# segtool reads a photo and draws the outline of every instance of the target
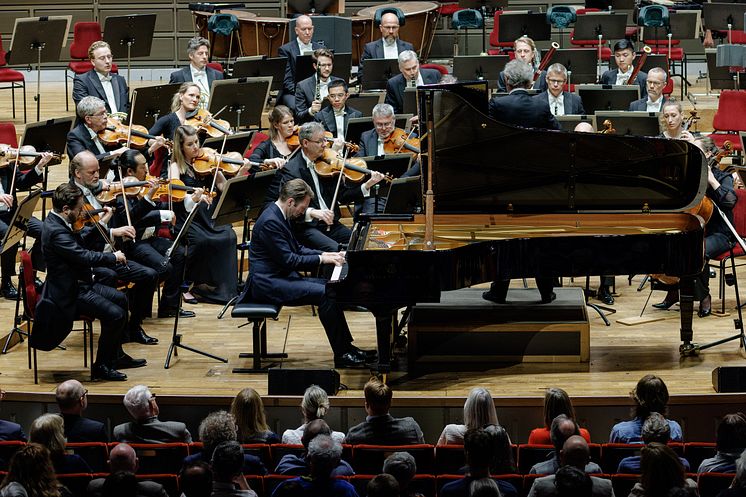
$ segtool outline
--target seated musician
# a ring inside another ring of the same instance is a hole
[[[294,149],[288,145],[288,140],[296,131],[293,114],[289,108],[283,105],[277,105],[268,113],[269,127],[269,139],[262,142],[255,147],[248,159],[253,163],[263,163],[272,165],[276,168],[283,168]]]
[[[187,54],[190,61],[189,66],[182,68],[171,73],[169,80],[169,84],[189,82],[193,82],[197,84],[201,90],[200,107],[206,108],[209,101],[211,86],[214,80],[223,80],[223,73],[208,66],[209,58],[210,42],[206,39],[199,36],[195,36],[189,40],[187,47]]]
[[[613,53],[617,66],[615,69],[605,71],[602,75],[601,80],[601,84],[610,85],[626,85],[633,73],[635,68],[633,63],[635,58],[634,45],[629,39],[622,39],[615,43],[613,49]],[[639,71],[636,76],[633,84],[637,84],[640,88],[640,96],[644,99],[647,95],[647,87],[646,83],[647,75],[644,71]]]
[[[201,90],[198,83],[190,82],[183,82],[172,98],[171,105],[172,112],[160,117],[149,130],[149,134],[158,138],[149,140],[149,154],[153,154],[160,149],[162,151],[166,150],[166,140],[172,140],[176,129],[185,123],[187,119],[187,115],[191,115],[198,110],[201,99]],[[154,158],[154,164],[151,168],[155,175],[159,173],[163,177],[167,176],[168,168],[168,158],[156,154]]]
[[[714,209],[705,227],[705,259],[708,260],[725,252],[734,246],[736,242],[735,236],[722,217],[720,211],[725,214],[729,222],[733,225],[733,209],[738,199],[733,186],[733,176],[719,168],[716,161],[709,163],[706,196],[720,209]],[[711,313],[711,297],[709,289],[709,268],[706,262],[703,271],[695,277],[694,292],[694,300],[699,302],[698,317],[708,317]],[[679,300],[678,288],[670,288],[663,302],[652,305],[660,309],[668,309]],[[706,147],[704,139],[696,139],[692,141],[704,151]]]
[[[685,125],[681,103],[677,100],[673,99],[669,99],[662,107],[659,118],[662,130],[660,137],[672,139],[679,139],[688,141],[694,143],[695,138],[694,134],[687,129]]]
[[[119,265],[113,268],[105,267],[97,267],[93,270],[97,282],[116,288],[120,281],[135,283],[130,291],[129,299],[130,318],[123,338],[128,341],[133,341],[144,344],[154,344],[158,341],[144,333],[141,325],[145,316],[149,315],[152,305],[152,297],[158,277],[157,271],[130,260],[126,265]],[[71,159],[69,168],[70,183],[80,188],[83,192],[84,202],[94,209],[101,209],[103,206],[96,195],[104,188],[99,179],[99,164],[93,152],[83,151]],[[85,242],[84,247],[94,251],[102,251],[108,245],[108,241],[117,241],[123,243],[134,240],[136,236],[135,228],[129,225],[115,226],[104,220],[99,223],[104,230],[101,234],[96,227],[85,227],[84,231],[95,231],[98,236],[84,237]],[[144,360],[140,365],[131,367],[145,366]]]
[[[648,72],[646,81],[647,91],[647,96],[635,101],[631,102],[628,111],[643,111],[659,113],[667,101],[666,97],[662,94],[667,82],[667,75],[665,70],[658,67],[654,67]]]
[[[533,40],[526,35],[515,40],[514,45],[515,60],[519,60],[524,62],[530,66],[532,70],[532,85],[528,87],[541,91],[547,91],[547,79],[546,71],[542,71],[534,82],[534,74],[538,69],[540,61],[540,55]],[[498,92],[506,92],[510,91],[507,87],[504,71],[501,71],[498,76]]]
[[[335,140],[335,144],[337,148],[341,148],[341,142],[344,142],[346,129],[350,118],[354,118],[363,117],[362,112],[346,105],[347,100],[349,96],[347,83],[340,79],[331,82],[328,86],[328,99],[331,105],[324,108],[313,116],[315,120],[323,125],[326,131],[331,132]]]
[[[113,114],[121,113],[125,115],[129,113],[129,90],[125,79],[118,74],[111,73],[113,59],[109,44],[103,41],[94,41],[88,49],[89,58],[94,68],[86,73],[75,75],[73,85],[73,100],[76,105],[87,96],[95,96],[104,101],[106,112]]]
[[[410,43],[399,38],[399,32],[400,24],[398,16],[393,12],[386,12],[381,17],[381,21],[379,27],[382,37],[379,39],[365,44],[358,66],[358,79],[362,82],[364,61],[368,59],[397,59],[400,53],[407,50],[414,51],[414,46]]]
[[[301,81],[296,85],[295,92],[295,110],[296,120],[300,123],[307,122],[313,120],[315,115],[320,112],[323,101],[328,95],[328,86],[332,81],[341,80],[332,75],[334,55],[332,51],[325,48],[314,50],[312,57],[315,74]]]
[[[45,219],[43,230],[44,257],[48,267],[46,280],[39,303],[37,304],[29,346],[42,350],[51,350],[62,342],[72,329],[74,319],[81,314],[101,320],[101,330],[95,362],[92,366],[92,374],[95,379],[123,381],[128,377],[117,370],[121,366],[117,357],[127,319],[127,297],[114,288],[93,281],[92,267],[110,267],[127,263],[126,256],[120,251],[106,253],[86,249],[84,239],[99,235],[90,230],[79,233],[73,232],[72,227],[80,216],[85,203],[82,191],[72,183],[64,183],[56,188],[52,198],[53,210]],[[112,216],[110,209],[103,218]]]
[[[249,299],[250,301],[292,306],[312,304],[318,306],[319,318],[323,326],[334,354],[334,366],[338,368],[352,368],[365,367],[366,362],[375,356],[375,351],[363,351],[352,345],[353,340],[342,309],[335,301],[335,296],[322,279],[301,277],[297,271],[314,271],[321,265],[343,265],[345,260],[344,252],[324,251],[307,248],[299,243],[289,226],[293,220],[302,221],[315,197],[313,188],[299,177],[283,182],[279,191],[279,198],[267,206],[254,225],[249,255],[251,262],[248,282],[239,300]],[[306,131],[316,130],[311,134],[311,139],[320,137],[320,126],[314,122],[303,126]]]
[[[277,104],[284,105],[292,110],[295,110],[295,86],[296,88],[295,76],[296,58],[301,55],[310,54],[317,49],[324,48],[323,42],[318,42],[312,41],[314,30],[313,22],[311,17],[306,15],[302,15],[296,18],[296,23],[294,29],[297,38],[283,45],[278,48],[278,56],[287,58],[287,61],[283,83],[283,87],[280,91],[277,97]]]
[[[79,101],[76,108],[79,122],[67,135],[67,153],[70,158],[74,157],[83,151],[88,151],[94,154],[97,161],[106,163],[122,154],[128,148],[117,145],[104,145],[97,134],[106,129],[108,119],[105,101],[95,96],[86,96]],[[114,179],[114,170],[107,167],[106,179],[110,182]]]
[[[339,251],[340,244],[348,243],[351,233],[350,229],[339,222],[340,216],[339,203],[362,202],[364,198],[370,196],[370,189],[385,177],[377,171],[372,171],[369,179],[359,186],[343,180],[337,193],[338,179],[336,175],[328,177],[320,176],[316,171],[315,161],[322,157],[327,145],[322,125],[314,121],[301,126],[299,133],[301,151],[294,156],[276,176],[269,190],[266,205],[275,201],[282,185],[291,179],[300,178],[310,185],[314,194],[302,220],[294,224],[295,235],[301,243],[310,248],[331,252]]]
[[[386,145],[396,128],[395,123],[395,115],[394,110],[391,105],[384,103],[375,105],[372,111],[372,117],[374,129],[369,130],[362,133],[359,144],[360,148],[356,155],[360,157],[373,156],[384,156]],[[418,159],[401,177],[415,176],[420,174],[420,162]]]
[[[534,97],[546,102],[553,116],[559,116],[575,114],[584,115],[585,111],[583,107],[582,99],[577,95],[568,91],[562,91],[567,81],[567,70],[562,64],[556,63],[547,68],[546,75],[547,89]]]
[[[503,71],[506,85],[509,95],[505,96],[494,96],[489,103],[489,114],[492,118],[505,123],[524,127],[554,129],[560,129],[559,124],[550,111],[549,107],[540,99],[531,97],[527,90],[533,83],[534,70],[530,66],[521,60],[515,59],[507,63]]]
[[[25,172],[10,164],[0,168],[0,244],[5,237],[17,206],[16,192],[20,190],[28,190],[34,185],[42,181],[45,166],[52,158],[52,153],[43,153],[39,163],[31,169]],[[17,300],[18,292],[11,279],[15,274],[16,258],[18,243],[0,255],[0,296],[9,300]],[[41,260],[41,241],[42,222],[31,216],[28,226],[27,233],[36,240],[32,252],[32,259],[36,268],[42,267]]]
[[[398,59],[400,74],[389,79],[387,83],[385,102],[394,108],[395,113],[403,113],[404,97],[405,88],[438,83],[441,77],[441,73],[434,69],[420,69],[418,58],[416,53],[411,50],[405,50],[400,53]]]

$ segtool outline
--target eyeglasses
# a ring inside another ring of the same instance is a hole
[[[332,100],[340,100],[344,98],[345,97],[345,93],[337,94],[331,94],[331,93],[327,96]]]
[[[94,114],[92,114],[92,117],[103,117],[107,115],[106,109],[102,111],[98,112]]]
[[[319,140],[306,140],[310,142],[310,143],[314,143],[318,145],[325,144],[327,140],[325,139],[327,138],[323,138]]]
[[[558,85],[564,84],[566,80],[550,79],[547,81],[551,84]]]
[[[393,121],[386,121],[388,122],[384,122],[374,123],[375,128],[379,129],[383,129],[391,127],[393,127],[394,123]]]
[[[650,86],[662,86],[666,83],[662,82],[649,80],[647,80],[647,84]]]
[[[321,63],[316,65],[319,67],[322,68],[328,67],[332,67],[333,64],[331,63]]]

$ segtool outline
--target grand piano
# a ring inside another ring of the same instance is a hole
[[[704,266],[704,232],[702,219],[686,211],[699,203],[706,190],[706,160],[697,147],[683,141],[636,137],[526,129],[499,122],[487,116],[488,101],[486,85],[482,82],[419,87],[418,92],[420,122],[426,125],[422,181],[424,196],[424,213],[398,219],[372,216],[355,224],[344,265],[327,283],[342,304],[363,306],[375,314],[380,373],[390,372],[392,342],[399,309],[419,303],[440,302],[441,292],[497,280],[530,277],[549,278],[594,275],[664,274],[682,277],[696,275]],[[681,350],[691,347],[693,302],[692,278],[681,278]]]

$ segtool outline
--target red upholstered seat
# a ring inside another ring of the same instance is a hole
[[[460,7],[458,3],[449,3],[445,4],[441,4],[438,10],[441,16],[452,16],[455,12],[465,9],[462,7]]]
[[[732,142],[734,150],[741,150],[741,145],[738,133],[740,131],[746,131],[746,119],[742,118],[746,115],[746,90],[723,90],[720,95],[718,107],[713,119],[713,127],[716,132],[709,136],[720,146],[727,140]]]
[[[719,269],[719,295],[721,299],[721,312],[725,313],[725,301],[726,271],[732,269],[734,274],[737,267],[746,265],[746,261],[742,259],[735,261],[735,268],[731,262],[731,251],[727,251],[711,259],[708,263],[710,267],[714,267]],[[746,236],[746,190],[738,189],[736,193],[738,200],[732,212],[733,216],[733,226],[738,234],[742,237]],[[738,243],[733,249],[733,257],[740,257],[745,255],[743,250]],[[695,451],[694,445],[690,450]],[[737,275],[733,274],[734,279]],[[693,470],[697,468],[692,467]]]
[[[73,29],[73,40],[70,45],[69,53],[72,60],[68,65],[66,71],[65,84],[66,94],[68,94],[68,78],[71,79],[77,74],[83,74],[93,69],[93,66],[89,59],[88,50],[92,43],[102,40],[101,25],[97,22],[76,22]],[[118,73],[118,68],[116,64],[112,64],[111,73]],[[69,102],[66,98],[66,110],[69,110]],[[67,73],[68,69],[73,75]]]
[[[501,10],[497,10],[494,15],[493,29],[490,33],[489,40],[491,47],[497,47],[498,50],[490,50],[487,52],[491,55],[495,55],[510,49],[513,48],[514,42],[512,41],[499,41],[499,17],[504,12]]]
[[[0,70],[0,83],[9,83],[9,85],[0,87],[0,89],[11,89],[12,105],[12,115],[14,119],[16,117],[15,102],[15,88],[21,88],[23,92],[24,123],[27,121],[26,106],[25,77],[22,72],[10,68],[2,67]],[[0,66],[7,66],[7,61],[6,52],[3,47],[1,36],[0,39]]]

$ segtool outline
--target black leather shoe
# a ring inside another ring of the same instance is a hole
[[[35,277],[34,282],[36,289],[39,290],[43,288],[44,283],[45,282],[40,279],[41,278]]]
[[[154,345],[159,343],[159,340],[157,338],[148,336],[141,327],[137,329],[129,331],[129,341],[138,343],[146,345]]]
[[[541,302],[543,304],[551,303],[552,301],[556,300],[556,296],[555,292],[551,292],[551,294],[547,297],[542,297]]]
[[[505,304],[506,302],[505,298],[499,298],[494,294],[490,291],[486,291],[482,293],[482,298],[489,301],[500,304]]]
[[[615,301],[613,296],[607,287],[600,287],[597,293],[597,298],[603,303],[607,305],[614,305]]]
[[[146,359],[135,359],[122,351],[122,355],[115,360],[113,365],[114,369],[129,369],[143,367],[147,365]]]
[[[175,318],[178,312],[179,318],[188,318],[195,317],[196,313],[193,311],[182,309],[180,311],[176,308],[159,308],[158,313],[158,318]]]
[[[198,302],[197,298],[192,296],[192,297],[189,298],[183,297],[183,301],[184,303],[193,304],[197,304]]]
[[[348,352],[340,356],[334,358],[334,362],[335,368],[366,368],[366,361],[358,356],[351,352]]]
[[[377,357],[377,350],[366,350],[360,349],[353,345],[352,344],[350,351],[357,356],[364,359],[373,359]]]
[[[711,306],[711,297],[708,295],[700,301],[698,315],[701,319],[708,316],[712,314]]]
[[[669,301],[665,300],[659,303],[652,304],[652,307],[659,309],[666,310],[673,306],[677,301],[678,300]]]
[[[8,300],[16,300],[19,296],[18,292],[16,288],[11,281],[5,281],[0,288],[0,293],[2,297]]]
[[[94,380],[97,379],[108,381],[127,381],[127,375],[109,367],[103,364],[92,365],[92,376]]]

